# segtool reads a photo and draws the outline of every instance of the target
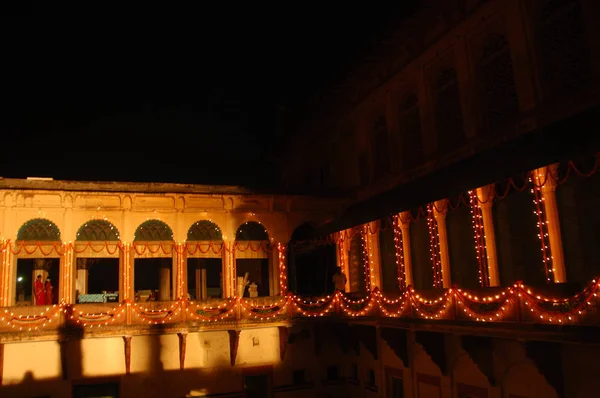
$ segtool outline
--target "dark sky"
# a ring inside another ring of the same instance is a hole
[[[276,181],[264,171],[268,151],[277,138],[276,107],[283,104],[293,115],[323,87],[339,79],[347,70],[350,63],[370,48],[374,35],[404,14],[409,0],[391,10],[388,5],[324,10],[301,3],[281,3],[282,8],[245,8],[232,7],[165,10],[157,9],[147,13],[140,10],[73,10],[39,9],[12,18],[2,28],[2,116],[0,126],[3,137],[0,176],[9,177],[45,176],[59,179],[182,182],[271,186]]]

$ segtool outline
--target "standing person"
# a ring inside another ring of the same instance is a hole
[[[38,275],[35,282],[33,287],[34,293],[34,305],[45,305],[45,296],[44,285],[42,279],[42,275]]]
[[[338,266],[334,275],[333,276],[333,282],[335,290],[339,291],[343,293],[345,292],[345,286],[347,281],[347,277],[346,276],[342,271],[341,267]]]
[[[53,288],[50,278],[46,278],[45,289],[45,293],[46,291],[45,300],[45,304],[52,304],[54,303]]]

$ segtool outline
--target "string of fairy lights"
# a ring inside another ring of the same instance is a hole
[[[568,298],[553,298],[544,296],[519,283],[488,296],[482,297],[461,289],[448,289],[437,297],[427,298],[410,287],[395,298],[387,298],[377,287],[364,297],[357,298],[338,292],[314,301],[306,301],[302,297],[292,294],[269,298],[269,304],[257,304],[256,300],[237,297],[220,300],[218,304],[202,303],[182,298],[170,303],[157,302],[141,304],[126,300],[111,308],[104,308],[93,311],[88,309],[99,306],[87,305],[58,304],[44,308],[39,314],[18,315],[19,308],[6,308],[0,315],[0,328],[7,327],[21,331],[35,331],[55,325],[70,323],[85,328],[97,328],[114,325],[131,324],[179,324],[184,321],[190,323],[207,323],[223,321],[239,321],[249,319],[255,322],[272,321],[286,317],[312,317],[339,316],[352,318],[377,316],[395,318],[421,318],[429,320],[467,320],[481,322],[531,322],[553,324],[567,324],[576,322],[597,299],[600,286],[600,280],[594,280],[582,291]]]

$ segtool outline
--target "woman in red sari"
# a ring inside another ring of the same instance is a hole
[[[42,281],[42,275],[38,275],[35,282],[34,283],[34,293],[35,305],[44,305],[46,304],[45,299],[46,299],[46,295],[44,289],[44,285]]]
[[[54,302],[53,291],[53,287],[51,283],[50,278],[47,278],[45,286],[46,295],[45,300],[45,304],[53,304]]]

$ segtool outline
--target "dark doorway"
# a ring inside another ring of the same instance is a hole
[[[268,375],[249,375],[244,377],[244,386],[245,398],[268,398],[272,397],[270,389],[270,381]]]
[[[73,398],[119,398],[119,384],[115,383],[108,383],[104,384],[97,384],[75,385],[73,388]]]
[[[236,259],[236,277],[244,277],[245,273],[249,272],[249,282],[258,284],[258,296],[269,296],[269,259]],[[243,296],[248,296],[248,290],[247,288]]]
[[[88,269],[88,294],[99,294],[105,292],[118,292],[119,288],[119,258],[101,258]]]

